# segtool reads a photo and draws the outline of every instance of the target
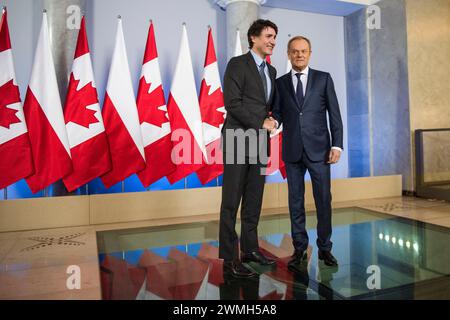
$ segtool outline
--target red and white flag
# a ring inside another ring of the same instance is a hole
[[[242,47],[240,37],[240,32],[238,28],[236,31],[235,48],[233,57],[239,56],[243,54],[242,49]]]
[[[222,151],[220,146],[221,134],[221,130],[224,122],[225,112],[223,95],[218,66],[211,29],[209,29],[207,47],[205,59],[203,79],[201,84],[199,101],[203,124],[203,138],[207,156],[208,164],[196,172],[197,175],[202,184],[205,184],[223,173],[223,164]]]
[[[18,87],[16,81],[8,26],[6,9],[3,9],[0,25],[0,156],[0,190],[15,182],[32,174],[34,171],[30,144]]]
[[[35,173],[26,179],[29,186],[33,193],[37,192],[71,173],[72,167],[69,144],[64,119],[51,49],[50,42],[47,18],[47,14],[43,12],[43,19],[35,55],[31,77],[24,104],[24,112],[29,134],[33,156]]]
[[[135,173],[145,168],[145,157],[141,131],[139,124],[139,118],[129,68],[122,26],[122,21],[119,17],[116,37],[116,41],[111,64],[102,113],[110,149],[112,162],[112,170],[101,177],[102,182],[108,188]]]
[[[279,170],[283,178],[286,179],[286,170],[285,165],[282,159],[282,124],[274,133],[270,135],[270,154],[266,170],[266,175],[271,175],[275,173]]]
[[[168,180],[172,184],[176,182],[201,168],[205,164],[206,152],[203,141],[202,122],[198,98],[195,83],[190,52],[187,35],[186,26],[183,24],[181,42],[179,54],[168,100],[168,109],[172,132],[172,139],[174,146],[172,153],[172,159],[177,166],[176,171],[167,176]]]
[[[287,59],[286,68],[286,73],[290,72],[292,68],[292,65],[289,59]]]
[[[69,191],[72,191],[101,175],[107,172],[111,169],[111,162],[108,144],[100,108],[98,98],[94,77],[85,24],[84,16],[81,21],[80,29],[68,89],[64,111],[65,120],[72,158],[73,168],[73,172],[62,180]]]
[[[266,175],[271,175],[275,173],[279,170],[283,178],[286,179],[286,170],[285,165],[282,159],[282,124],[277,131],[270,135],[270,154],[266,170]],[[271,65],[271,59],[270,55],[266,56],[266,61]]]
[[[137,98],[137,105],[144,146],[145,148],[146,168],[137,174],[144,187],[148,187],[151,184],[175,171],[176,167],[171,160],[171,153],[173,145],[171,139],[171,129],[162,84],[153,24],[151,23],[149,29],[146,47],[143,62]]]

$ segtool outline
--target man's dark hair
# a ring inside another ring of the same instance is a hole
[[[261,34],[264,29],[269,27],[274,29],[276,34],[278,33],[278,28],[275,23],[274,23],[269,20],[259,19],[255,21],[254,21],[250,27],[249,28],[247,34],[249,46],[250,50],[253,46],[253,42],[251,38],[253,36],[257,37],[261,35]]]

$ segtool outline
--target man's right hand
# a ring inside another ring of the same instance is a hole
[[[276,130],[276,123],[272,117],[264,119],[263,128],[267,130],[272,133],[272,132]]]

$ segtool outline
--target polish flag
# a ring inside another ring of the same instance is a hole
[[[33,163],[30,144],[18,87],[16,81],[8,26],[6,9],[3,9],[2,16],[0,23],[0,156],[0,190],[19,180],[30,175],[34,172]]]
[[[183,25],[181,42],[179,54],[168,100],[168,109],[172,130],[172,139],[174,146],[172,153],[172,160],[177,166],[176,171],[167,176],[168,180],[172,184],[176,182],[201,168],[206,163],[206,150],[203,141],[202,121],[194,77],[186,27],[187,26]]]
[[[175,171],[176,168],[171,159],[171,153],[173,145],[171,139],[171,129],[162,85],[156,44],[153,23],[151,23],[149,29],[138,92],[137,101],[137,105],[140,123],[145,150],[146,164],[146,168],[137,174],[144,187],[148,187],[151,184]]]
[[[135,173],[145,168],[145,157],[142,136],[139,124],[139,118],[129,68],[122,26],[122,21],[119,17],[118,23],[115,46],[108,80],[102,113],[104,121],[110,149],[112,162],[112,170],[101,177],[103,183],[108,188]]]
[[[286,73],[290,72],[292,68],[292,65],[289,59],[287,60],[286,69]]]
[[[221,130],[224,122],[225,112],[224,102],[218,66],[214,45],[211,29],[209,29],[207,47],[205,59],[203,79],[201,84],[199,101],[203,124],[203,137],[207,155],[208,163],[205,167],[199,169],[196,173],[202,184],[205,184],[223,173],[223,164],[222,151],[220,146],[221,136]]]
[[[66,126],[72,158],[73,168],[73,172],[62,180],[69,191],[72,191],[85,184],[97,177],[107,172],[111,169],[111,162],[108,144],[98,99],[94,78],[85,25],[85,19],[83,16],[81,23],[67,95],[64,112]]]
[[[279,170],[283,178],[286,179],[286,170],[284,162],[282,159],[282,125],[272,134],[270,134],[270,154],[266,170],[266,175],[271,175],[275,173]]]
[[[33,193],[37,192],[71,173],[72,169],[70,150],[56,76],[50,43],[47,15],[44,11],[42,24],[35,55],[31,77],[24,104],[24,112],[30,139],[34,162],[35,173],[26,179],[29,186]]]
[[[266,175],[271,175],[275,173],[275,172],[279,170],[283,178],[286,179],[286,170],[285,165],[282,159],[282,124],[274,133],[270,135],[270,154],[266,170]],[[266,61],[271,65],[271,60],[270,55],[266,56]]]

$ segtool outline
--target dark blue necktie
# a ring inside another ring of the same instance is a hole
[[[304,101],[303,88],[303,86],[300,77],[302,73],[296,73],[297,79],[298,79],[297,83],[296,94],[300,107],[302,107]]]
[[[266,76],[264,70],[266,64],[264,60],[260,65],[259,68],[259,72],[263,85],[265,95],[265,99],[267,102],[268,98],[268,89]]]

